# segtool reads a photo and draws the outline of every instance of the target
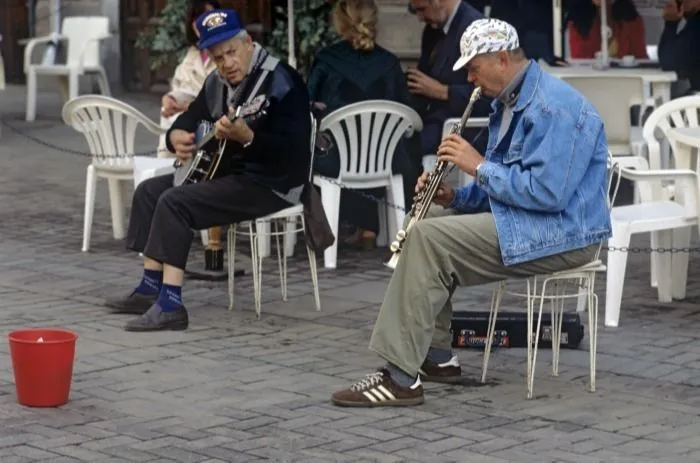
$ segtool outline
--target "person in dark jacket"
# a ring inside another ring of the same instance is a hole
[[[658,51],[659,62],[663,70],[676,71],[680,82],[672,89],[674,97],[682,96],[690,91],[695,92],[700,91],[700,54],[696,51],[700,43],[700,0],[672,0],[664,7],[663,14],[665,25],[659,42]],[[685,25],[680,24],[685,18]]]
[[[408,87],[414,98],[414,107],[422,117],[424,127],[421,133],[422,149],[423,155],[436,153],[437,148],[441,141],[444,122],[448,119],[461,116],[467,105],[474,86],[466,81],[466,74],[464,70],[453,71],[451,65],[459,56],[459,40],[463,33],[473,21],[483,18],[483,14],[463,0],[410,0],[409,5],[410,9],[425,26],[422,34],[420,58],[417,68],[408,69]],[[471,117],[487,117],[490,111],[487,99],[482,98],[475,106]],[[487,135],[484,131],[475,145],[479,151],[486,148]],[[464,134],[468,140],[473,141],[479,130],[464,130]]]
[[[124,326],[129,331],[181,330],[188,328],[188,314],[183,304],[181,293],[184,270],[193,236],[193,231],[254,219],[278,211],[298,201],[310,167],[310,102],[304,81],[295,70],[270,55],[247,34],[234,10],[213,10],[198,17],[196,26],[200,36],[199,47],[206,50],[217,67],[205,81],[203,88],[189,106],[174,122],[166,135],[168,148],[185,164],[196,150],[198,128],[202,122],[212,124],[216,139],[204,148],[218,149],[222,140],[227,142],[215,179],[173,187],[173,174],[156,177],[140,183],[134,194],[126,246],[145,255],[143,277],[136,289],[125,297],[107,303],[115,312],[141,315]],[[256,119],[228,118],[238,108],[253,108],[252,97],[269,103],[265,114],[258,112]]]
[[[326,47],[318,53],[309,74],[307,85],[314,105],[326,115],[349,104],[373,99],[390,100],[410,106],[410,96],[405,78],[398,57],[376,44],[378,9],[374,0],[337,0],[332,11],[332,22],[342,40]],[[365,248],[373,248],[379,228],[377,203],[355,191],[342,191],[340,221],[355,227],[354,231],[344,244],[359,245]],[[392,171],[403,175],[405,204],[409,208],[416,180],[420,172],[413,158],[420,158],[420,150],[415,139],[401,142],[394,153]],[[340,159],[337,151],[334,147],[326,151],[317,149],[314,160],[314,169],[317,173],[336,179],[340,169]],[[379,199],[385,189],[370,189],[362,192]]]

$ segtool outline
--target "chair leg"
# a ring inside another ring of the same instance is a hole
[[[318,273],[317,269],[316,256],[315,252],[313,248],[307,244],[306,246],[312,280],[316,310],[319,311],[321,310],[320,296],[318,278]],[[303,215],[300,218],[302,225],[302,233],[305,233],[306,226],[305,221]]]
[[[76,98],[79,94],[79,75],[75,72],[71,72],[68,78],[69,83],[68,87],[69,95],[69,100]]]
[[[530,350],[531,354],[530,369],[528,373],[528,383],[527,398],[532,400],[534,387],[534,378],[536,370],[536,361],[538,346],[540,335],[542,315],[548,280],[546,278],[542,283],[541,290],[539,296],[539,307],[537,324],[534,335],[534,344]],[[528,314],[529,324],[532,327],[534,312],[534,300],[532,305],[531,303]],[[533,335],[529,333],[531,337]]]
[[[533,328],[533,316],[535,295],[537,291],[537,277],[527,279],[527,300],[526,309],[527,313],[526,354],[527,359],[526,372],[526,385],[529,385],[529,378],[532,367],[532,350],[533,342],[532,338]]]
[[[483,361],[481,382],[485,384],[488,367],[488,364],[491,352],[494,337],[495,327],[497,319],[497,315],[505,284],[505,282],[499,282],[497,287],[493,290],[488,326]]]
[[[286,302],[288,300],[287,293],[287,262],[284,238],[280,241],[280,235],[283,233],[279,230],[282,228],[277,221],[275,221],[270,225],[275,238],[276,247],[280,280],[280,284],[282,295],[282,300]],[[286,231],[286,224],[285,229]]]
[[[119,179],[109,178],[108,182],[112,222],[113,234],[114,239],[119,240],[125,238],[125,219],[126,213],[123,198],[124,198],[123,191],[122,180]]]
[[[270,232],[271,228],[271,222],[266,220],[267,221],[262,221],[256,224],[257,227],[259,243],[258,244],[258,251],[260,255],[261,259],[267,257],[271,256],[271,239],[272,237]]]
[[[96,194],[97,178],[94,166],[90,164],[87,168],[86,176],[85,199],[84,220],[83,237],[82,252],[87,252],[90,246],[91,230],[93,219],[95,199]]]
[[[551,331],[552,353],[552,376],[558,376],[559,359],[561,344],[561,338],[565,300],[564,295],[566,291],[564,282],[555,281],[555,291],[556,297],[552,298],[551,303]],[[577,289],[580,286],[576,285]]]
[[[596,370],[597,348],[598,314],[598,299],[597,294],[595,294],[593,286],[596,274],[592,273],[589,276],[589,288],[588,295],[589,303],[588,307],[589,321],[589,353],[590,377],[589,392],[595,392],[596,388]]]
[[[261,315],[261,304],[260,299],[261,293],[260,289],[261,283],[261,268],[257,232],[255,224],[252,219],[249,224],[249,231],[251,251],[251,265],[253,274],[254,292],[254,305],[257,318],[260,319]]]
[[[657,289],[659,302],[666,303],[672,302],[672,253],[668,252],[660,253],[657,260],[658,264],[658,287]],[[657,242],[660,248],[670,249],[673,245],[673,230],[666,230],[653,233],[657,233]]]
[[[107,77],[106,73],[104,69],[100,69],[97,73],[97,80],[100,92],[103,96],[111,96],[109,81]]]
[[[324,182],[321,188],[321,193],[322,205],[325,212],[331,229],[335,238],[335,242],[324,251],[324,264],[325,268],[336,268],[337,264],[338,238],[340,197],[341,191],[339,186]]]
[[[605,326],[612,327],[617,327],[619,322],[627,259],[627,252],[615,250],[616,251],[608,251],[607,256],[606,289],[605,318]],[[613,228],[613,237],[608,242],[610,247],[614,246],[617,248],[629,246],[630,236],[626,228]]]
[[[390,207],[382,203],[377,203],[377,212],[379,220],[378,222],[379,228],[376,238],[376,244],[380,247],[387,246],[395,238],[396,230],[392,236],[392,227],[389,225],[390,221],[388,216],[390,213],[389,208]]]
[[[576,311],[580,313],[586,310],[587,305],[587,301],[586,294],[581,290],[584,288],[585,280],[582,278],[578,280],[579,294],[577,298],[577,304]]]
[[[403,179],[402,175],[394,175],[391,179],[390,197],[389,202],[395,206],[386,206],[387,210],[389,238],[389,243],[393,240],[396,234],[403,223],[406,215],[404,194]]]
[[[653,288],[658,288],[658,256],[659,256],[657,252],[650,252],[650,286]],[[658,248],[657,234],[653,232],[650,235],[650,247],[653,249]]]
[[[285,257],[293,257],[297,240],[297,218],[290,218],[285,221],[285,232],[284,241]]]
[[[27,91],[26,116],[26,121],[34,121],[36,117],[37,91],[37,76],[35,72],[30,69],[27,73],[27,81],[26,79]]]
[[[678,252],[671,255],[672,269],[672,295],[673,299],[682,300],[686,298],[686,291],[689,257],[689,253],[685,252]],[[690,238],[692,227],[684,227],[673,230],[673,248],[687,248],[690,244]]]
[[[228,276],[229,300],[229,311],[233,310],[234,304],[235,286],[234,282],[235,274],[235,256],[236,238],[237,224],[233,224],[229,226],[227,241]]]

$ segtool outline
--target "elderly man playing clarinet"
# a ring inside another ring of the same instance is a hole
[[[333,394],[332,401],[335,405],[360,407],[417,405],[424,402],[422,381],[459,382],[462,372],[458,357],[451,352],[450,324],[452,315],[451,296],[457,286],[471,286],[569,269],[589,263],[601,242],[612,236],[607,204],[607,143],[601,118],[586,99],[566,83],[542,70],[537,63],[524,57],[515,29],[509,24],[492,18],[472,22],[460,39],[460,56],[453,69],[466,69],[467,78],[487,96],[494,98],[490,115],[488,146],[483,156],[458,134],[445,137],[438,150],[439,160],[448,161],[475,178],[474,182],[455,190],[442,183],[433,200],[435,204],[425,219],[419,221],[409,230],[379,313],[369,347],[387,362],[380,370]],[[417,191],[425,186],[428,177],[426,173],[418,180]]]

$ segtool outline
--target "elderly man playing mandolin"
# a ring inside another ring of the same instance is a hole
[[[181,290],[185,267],[193,237],[193,231],[257,218],[285,208],[298,201],[307,178],[310,164],[310,102],[305,83],[295,70],[274,58],[257,43],[253,42],[243,27],[236,12],[232,10],[212,10],[201,15],[195,23],[200,37],[199,48],[207,50],[218,69],[209,75],[197,97],[172,125],[166,136],[167,145],[184,167],[190,164],[198,149],[217,154],[224,140],[222,155],[214,174],[173,187],[174,175],[166,175],[143,181],[135,191],[127,237],[127,248],[144,254],[144,272],[140,283],[129,295],[106,303],[115,313],[136,314],[140,316],[127,323],[124,329],[131,331],[182,330],[188,327],[188,314],[182,301]],[[207,126],[216,136],[208,143],[201,143]]]

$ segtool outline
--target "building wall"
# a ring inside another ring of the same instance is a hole
[[[379,22],[378,43],[389,50],[393,52],[402,59],[403,66],[412,66],[416,64],[419,54],[421,37],[423,26],[414,15],[409,14],[407,7],[408,0],[377,0],[380,12]]]

